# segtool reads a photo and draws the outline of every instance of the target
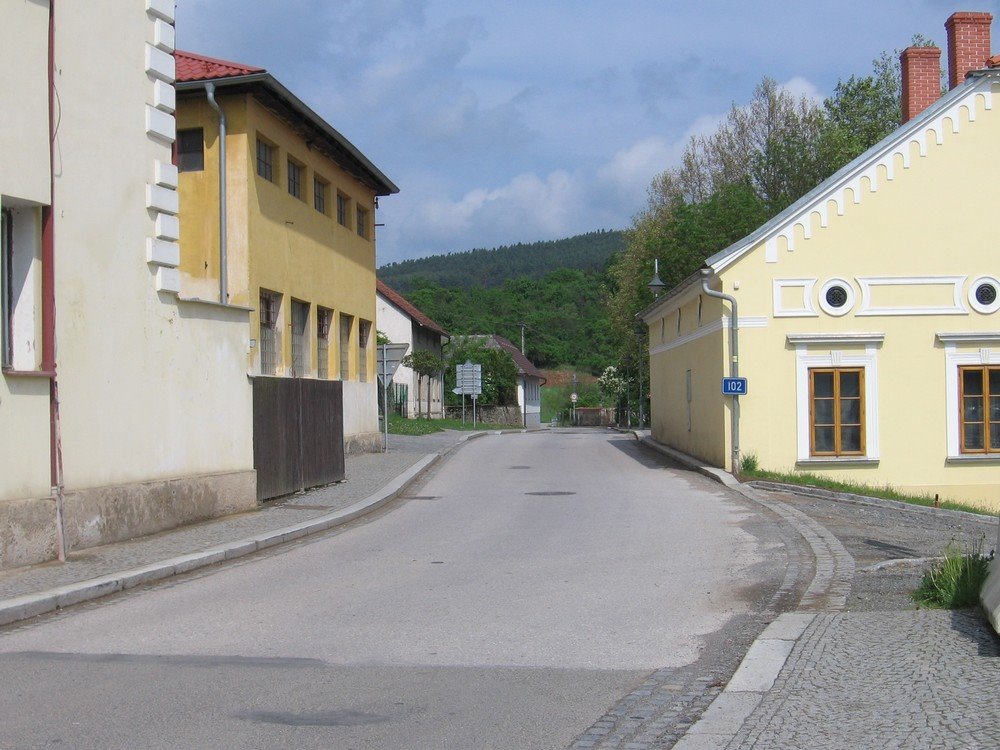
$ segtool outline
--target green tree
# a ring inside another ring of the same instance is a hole
[[[482,365],[482,392],[480,398],[481,404],[504,406],[517,404],[516,386],[518,367],[508,352],[488,347],[480,340],[469,337],[457,337],[450,343],[446,357],[445,384],[446,398],[452,404],[460,403],[461,399],[452,392],[456,385],[456,365],[470,362]]]

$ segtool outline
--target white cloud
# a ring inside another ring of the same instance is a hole
[[[825,97],[820,92],[817,86],[803,77],[794,77],[784,83],[779,84],[779,88],[787,92],[797,98],[804,97],[813,101],[818,105],[822,105]]]

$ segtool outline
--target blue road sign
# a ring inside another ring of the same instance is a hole
[[[748,391],[748,382],[746,377],[737,377],[735,378],[727,377],[722,378],[722,395],[737,396],[747,395]]]

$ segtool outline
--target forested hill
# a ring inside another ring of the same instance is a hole
[[[415,279],[421,278],[443,287],[452,288],[497,287],[509,279],[525,277],[539,279],[557,269],[574,269],[594,271],[603,271],[611,257],[624,247],[623,232],[615,230],[602,230],[565,239],[451,253],[387,264],[378,270],[378,277],[390,286],[403,293],[412,291]]]

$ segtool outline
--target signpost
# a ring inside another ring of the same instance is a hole
[[[410,345],[403,343],[377,345],[377,374],[382,383],[383,391],[383,426],[384,432],[383,453],[388,451],[388,386],[406,353]]]
[[[722,391],[723,395],[732,396],[743,396],[748,394],[748,382],[746,377],[724,377],[722,380]]]
[[[572,412],[572,422],[575,426],[576,422],[576,406],[578,399],[578,395],[575,391],[571,394]]]
[[[465,364],[456,364],[456,388],[452,391],[463,396],[463,425],[465,421],[465,395],[471,395],[473,403],[473,427],[476,427],[476,400],[482,392],[482,365],[467,360]]]

